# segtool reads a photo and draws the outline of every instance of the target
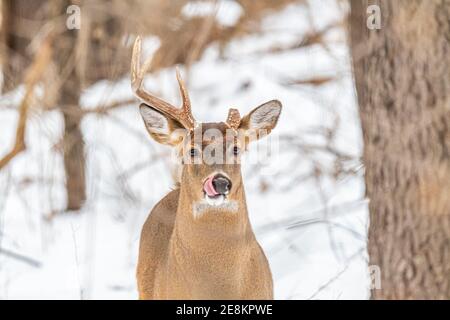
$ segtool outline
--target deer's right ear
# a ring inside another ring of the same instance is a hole
[[[139,107],[140,113],[144,121],[147,130],[152,138],[156,141],[162,144],[171,145],[175,145],[180,142],[180,136],[175,134],[178,130],[178,133],[184,129],[182,125],[177,121],[156,110],[150,106],[146,104],[142,103]]]

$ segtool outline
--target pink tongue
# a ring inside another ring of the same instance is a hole
[[[205,182],[203,188],[206,194],[211,197],[218,195],[218,194],[214,188],[213,183],[212,185],[213,177],[209,177]]]

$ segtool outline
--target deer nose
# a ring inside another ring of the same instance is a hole
[[[212,183],[215,190],[218,194],[224,195],[228,194],[230,190],[232,185],[230,180],[226,177],[222,175],[219,174],[213,177]]]

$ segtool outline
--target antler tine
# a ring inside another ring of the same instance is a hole
[[[152,57],[149,58],[144,65],[144,68],[140,69],[141,44],[141,38],[138,36],[135,41],[133,48],[132,54],[131,69],[131,85],[134,92],[136,92],[140,89],[145,74],[151,62]]]
[[[141,83],[138,78],[138,71],[139,73],[138,67],[140,64],[140,55],[141,49],[140,51],[141,44],[140,46],[141,41],[139,36],[138,36],[135,41],[134,45],[133,46],[131,62],[131,87],[133,91],[135,93],[140,86],[140,82]]]
[[[195,122],[193,119],[190,109],[190,104],[188,95],[180,76],[177,71],[177,76],[183,100],[183,108],[177,108],[163,100],[147,92],[143,87],[143,80],[147,71],[151,64],[152,58],[151,56],[144,64],[141,69],[140,63],[141,47],[141,39],[138,35],[133,47],[131,69],[131,85],[132,89],[138,97],[154,108],[178,121],[187,129],[192,129]]]
[[[180,91],[182,98],[182,109],[184,114],[186,118],[190,123],[193,128],[195,125],[195,120],[193,117],[192,113],[190,100],[188,92],[186,88],[183,80],[180,73],[178,66],[176,66],[176,75]]]

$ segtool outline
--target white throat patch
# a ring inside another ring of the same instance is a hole
[[[203,199],[200,201],[194,203],[193,208],[193,212],[194,218],[200,217],[204,212],[209,210],[212,211],[216,211],[226,213],[233,213],[238,212],[239,206],[237,201],[233,201],[227,200],[222,196],[215,199],[207,198]]]

